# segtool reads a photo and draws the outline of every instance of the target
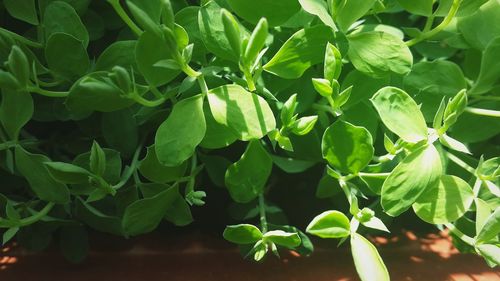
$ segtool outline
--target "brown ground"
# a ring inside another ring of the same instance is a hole
[[[157,234],[134,241],[132,248],[127,249],[131,243],[127,242],[125,248],[110,240],[98,241],[99,249],[92,251],[88,259],[81,265],[71,265],[63,259],[57,251],[49,251],[42,254],[30,254],[13,245],[3,248],[0,254],[0,281],[69,281],[97,280],[115,281],[141,280],[196,281],[200,280],[233,281],[295,281],[358,280],[347,246],[332,250],[317,249],[311,257],[300,257],[292,253],[284,253],[281,260],[269,257],[262,265],[242,260],[236,250],[223,241],[194,235],[175,239],[160,239]],[[481,258],[468,254],[460,254],[451,246],[450,239],[444,234],[430,234],[420,240],[412,232],[407,232],[390,240],[380,237],[372,239],[376,244],[391,274],[392,280],[437,281],[443,280],[468,281],[493,281],[500,280],[500,271],[487,267]]]

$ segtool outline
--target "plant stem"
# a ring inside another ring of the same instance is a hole
[[[122,177],[121,181],[111,187],[115,190],[119,189],[125,185],[132,176],[137,168],[139,163],[139,157],[143,146],[142,141],[141,143],[137,148],[133,156],[130,166],[126,169],[124,174]]]
[[[41,88],[35,87],[28,87],[28,91],[32,93],[34,93],[49,97],[58,98],[63,98],[68,96],[69,94],[69,92],[62,92],[46,90]]]
[[[209,92],[208,87],[204,78],[204,75],[202,74],[198,76],[197,75],[197,80],[199,84],[203,95],[206,96],[208,93]]]
[[[456,164],[465,170],[474,175],[475,173],[475,169],[470,166],[465,162],[453,154],[449,152],[446,152],[446,154],[450,160],[451,160]]]
[[[196,172],[197,162],[197,156],[195,151],[191,159],[191,163],[190,176],[189,180],[186,186],[186,195],[190,193],[190,192],[194,192],[195,179],[196,175],[194,175],[195,170]]]
[[[245,79],[246,80],[249,91],[252,92],[256,90],[256,87],[252,76],[249,70],[245,69],[244,68],[243,72]]]
[[[266,212],[265,208],[266,208],[263,194],[260,194],[259,197],[259,205],[260,221],[263,234],[264,232],[265,234],[268,230],[267,220],[266,216]]]
[[[477,115],[493,117],[500,118],[500,111],[492,110],[477,108],[470,107],[466,107],[464,111],[470,113]]]
[[[428,17],[425,24],[423,31],[424,33],[429,31],[432,27],[434,20],[434,15],[432,15]]]
[[[36,48],[42,48],[44,47],[43,44],[33,41],[22,36],[18,34],[8,30],[1,27],[0,28],[0,33],[2,33],[13,38],[13,39],[18,41],[28,46]]]
[[[148,100],[137,94],[134,94],[132,97],[133,100],[142,105],[148,107],[154,107],[158,106],[162,104],[166,101],[166,98],[162,97],[156,100],[150,101],[152,100]]]
[[[119,0],[108,0],[108,4],[109,2],[113,8],[118,15],[137,36],[140,36],[143,32],[132,20],[120,4]]]
[[[456,227],[456,226],[450,223],[446,223],[445,226],[454,234],[459,237],[462,241],[471,246],[474,247],[475,242],[474,239],[466,235],[457,228]]]
[[[424,40],[432,37],[440,32],[445,28],[447,27],[454,17],[455,16],[462,1],[463,0],[454,0],[450,9],[448,13],[441,23],[433,29],[425,32],[421,34],[421,35],[410,40],[405,43],[409,47],[414,45]]]

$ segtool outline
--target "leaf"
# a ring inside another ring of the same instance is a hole
[[[323,156],[328,162],[332,166],[346,173],[356,174],[369,164],[374,154],[373,142],[370,132],[363,127],[356,126],[344,121],[338,120],[325,130],[322,141],[322,150]]]
[[[248,224],[241,224],[237,225],[231,225],[226,227],[223,233],[223,238],[233,243],[240,244],[249,244],[254,243],[262,239],[263,235],[261,231],[256,227],[252,225]]]
[[[13,17],[20,20],[24,21],[33,25],[38,25],[39,21],[38,20],[37,11],[36,7],[35,0],[4,0],[3,3],[5,8],[9,13]]]
[[[475,241],[476,239],[476,244],[486,243],[492,240],[498,236],[500,232],[500,208],[497,207],[493,213],[488,217],[480,231],[477,235]]]
[[[337,28],[328,10],[326,2],[323,0],[299,0],[299,2],[303,9],[307,12],[314,15],[318,16],[323,23],[328,26],[336,30]]]
[[[300,10],[300,6],[297,0],[282,0],[278,1],[256,0],[251,1],[243,0],[227,0],[227,2],[231,8],[236,14],[250,23],[255,24],[262,18],[266,18],[271,26],[276,26],[282,24]],[[258,9],[254,8],[258,6]]]
[[[82,42],[85,49],[88,45],[89,41],[89,36],[85,26],[84,25],[73,7],[67,3],[62,1],[52,1],[45,9],[43,20],[43,25],[45,29],[45,39],[48,41],[52,34],[57,33],[64,33],[73,37]]]
[[[481,58],[481,65],[479,75],[475,82],[473,86],[468,93],[470,95],[477,95],[486,93],[493,89],[496,82],[498,82],[500,74],[500,63],[495,59],[500,51],[500,32],[498,36],[490,42],[486,47]]]
[[[106,182],[113,184],[117,183],[120,179],[120,177],[122,170],[122,161],[120,155],[120,153],[115,150],[105,148],[101,150],[104,152],[104,157],[100,155],[98,157],[94,157],[97,152],[92,152],[92,150],[99,150],[94,145],[90,152],[87,152],[79,155],[73,160],[73,164],[77,165],[87,170],[92,170],[94,168],[93,173],[100,175],[102,169],[104,169],[102,176]],[[104,158],[105,162],[99,165],[105,164],[105,168],[99,167],[99,169],[95,169],[96,162],[104,160],[102,159]],[[94,154],[94,156],[91,155]]]
[[[259,140],[254,140],[249,143],[245,151],[239,160],[228,167],[225,176],[225,183],[232,198],[239,203],[247,203],[254,199],[264,191],[264,188],[272,169],[272,160],[265,149],[261,145]]]
[[[19,227],[10,227],[3,233],[2,240],[2,244],[3,246],[7,243],[13,238],[14,238],[16,234],[17,234],[20,229]]]
[[[154,33],[146,31],[141,34],[137,42],[135,50],[135,56],[138,68],[148,82],[153,86],[157,86],[165,84],[169,82],[179,75],[181,71],[157,66],[156,63],[162,60],[171,59],[173,51],[166,47],[167,45],[165,39]],[[157,46],[166,46],[160,48]]]
[[[336,9],[332,9],[334,12],[334,17],[335,21],[343,32],[347,31],[352,24],[362,17],[373,7],[377,0],[349,0],[347,1],[331,1],[336,2],[342,3]]]
[[[161,124],[156,133],[155,140],[155,149],[159,162],[165,166],[173,167],[181,165],[184,161],[191,157],[195,151],[196,146],[201,142],[205,135],[206,127],[205,118],[203,114],[203,95],[196,95],[176,103],[171,113],[165,121]]]
[[[364,226],[370,228],[386,232],[390,233],[390,232],[382,221],[378,218],[373,216],[369,220],[365,222],[361,222]]]
[[[488,261],[492,262],[493,264],[500,265],[500,247],[496,245],[490,244],[481,244],[483,245],[478,245],[477,248],[480,254]]]
[[[186,171],[188,162],[186,161],[179,165],[180,166],[169,167],[161,164],[158,159],[156,155],[156,151],[154,145],[147,148],[147,153],[144,159],[141,160],[139,166],[139,170],[142,176],[151,181],[157,183],[165,183],[174,181],[178,179],[184,175]]]
[[[442,173],[442,166],[438,151],[433,145],[426,145],[412,152],[402,160],[390,174],[388,178],[383,183],[381,195],[381,203],[383,208],[386,213],[392,216],[397,216],[405,211],[428,189],[437,185]]]
[[[31,120],[34,110],[33,100],[30,94],[26,92],[2,88],[1,92],[0,117],[0,122],[11,140],[17,140],[21,129]]]
[[[267,232],[263,235],[263,239],[270,241],[278,245],[289,248],[294,248],[300,245],[301,243],[301,239],[298,233],[290,232],[286,232],[282,230],[272,230]]]
[[[306,232],[313,235],[323,238],[339,238],[346,237],[350,235],[350,226],[349,219],[342,213],[338,211],[326,211],[315,217],[307,227]]]
[[[128,108],[124,109],[102,114],[101,125],[103,136],[108,146],[121,152],[126,157],[132,156],[137,148],[139,141],[139,127],[134,116],[135,112]],[[118,127],[117,124],[121,124]]]
[[[267,102],[261,97],[253,93],[248,92],[240,86],[234,84],[232,85],[226,85],[210,90],[208,94],[208,99],[212,115],[217,122],[230,128],[233,132],[241,140],[246,141],[254,139],[259,139],[275,128],[276,124],[274,116]]]
[[[500,3],[497,1],[489,1],[484,5],[483,5],[472,14],[467,16],[458,18],[457,21],[457,28],[469,45],[477,49],[482,50],[486,49],[487,45],[496,37],[500,36],[500,27],[497,23],[496,19],[500,18]]]
[[[56,180],[62,183],[71,184],[85,183],[89,181],[90,172],[78,166],[69,163],[59,162],[47,162],[44,163],[52,177]]]
[[[433,4],[433,0],[422,0],[418,1],[408,0],[397,0],[397,1],[403,8],[411,13],[424,16],[429,16],[432,14]]]
[[[461,90],[467,88],[467,84],[463,73],[459,66],[453,62],[442,60],[436,60],[431,62],[420,62],[414,65],[410,73],[404,77],[403,84],[406,91],[411,94],[417,103],[422,105],[421,110],[426,120],[431,121],[440,104],[443,97],[453,97]]]
[[[77,79],[86,73],[90,67],[90,61],[85,47],[81,41],[71,35],[64,33],[56,33],[51,35],[48,39],[45,50],[45,56],[50,69],[59,75],[69,80]]]
[[[122,41],[118,41],[111,44],[101,53],[96,62],[95,69],[96,71],[100,71],[104,70],[109,71],[116,66],[121,66],[125,68],[125,69],[129,69],[131,66],[136,69],[137,67],[135,55],[135,51],[137,44],[137,40],[126,40]]]
[[[294,173],[301,173],[305,171],[315,165],[316,163],[311,161],[301,160],[288,157],[282,157],[274,155],[272,155],[273,162],[282,170],[286,172],[291,174]]]
[[[351,250],[356,269],[361,280],[364,281],[369,281],[374,280],[381,281],[390,280],[389,274],[386,267],[375,246],[362,236],[354,232],[351,237]]]
[[[100,176],[103,176],[106,170],[106,155],[104,151],[96,141],[94,141],[91,148],[89,163],[90,171]]]
[[[36,195],[36,196],[42,200],[48,201],[60,204],[64,204],[70,201],[68,188],[63,184],[56,181],[50,174],[43,163],[50,162],[50,159],[44,155],[38,154],[31,154],[19,146],[15,147],[15,155],[16,167],[28,182],[32,190]]]
[[[89,204],[85,202],[80,198],[77,198],[75,205],[75,210],[74,215],[83,222],[90,227],[99,231],[116,235],[121,235],[123,234],[120,217],[113,216],[107,215],[103,213]]]
[[[211,112],[208,104],[205,104],[204,109],[203,107],[207,127],[205,136],[200,144],[200,146],[205,148],[212,149],[224,148],[235,142],[239,137],[228,127],[224,125],[217,123],[213,116]]]
[[[455,176],[447,175],[442,175],[439,181],[434,185],[429,187],[421,194],[413,205],[413,208],[418,217],[429,223],[436,224],[443,224],[455,221],[464,215],[468,211],[474,200],[474,195],[472,189],[467,182]]]
[[[389,33],[376,31],[355,33],[348,36],[349,45],[348,56],[354,67],[358,70],[370,76],[377,77],[382,77],[387,76],[393,73],[402,75],[406,74],[411,70],[413,59],[411,52],[404,42],[399,38]]]
[[[157,227],[176,198],[176,194],[178,194],[178,190],[174,188],[168,188],[163,191],[150,198],[140,199],[127,206],[124,213],[122,221],[122,225],[125,235],[134,236],[150,232]]]
[[[400,89],[393,87],[384,87],[374,94],[374,95],[370,100],[376,109],[382,121],[388,129],[395,133],[405,141],[411,143],[416,143],[427,139],[427,128],[425,120],[416,103],[407,93]]]
[[[313,27],[302,29],[298,31],[289,38],[269,62],[263,66],[266,71],[286,79],[295,79],[301,77],[306,70],[313,65],[324,62],[324,52],[327,42],[331,41],[334,39],[332,30],[328,26],[318,25]]]

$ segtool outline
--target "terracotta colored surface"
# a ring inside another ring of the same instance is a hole
[[[219,239],[198,235],[189,235],[182,238],[161,238],[156,234],[139,240],[116,243],[105,239],[92,243],[98,245],[98,250],[94,250],[83,264],[73,266],[67,262],[55,251],[38,254],[30,254],[12,245],[3,249],[0,258],[0,281],[29,281],[33,280],[42,281],[121,280],[145,280],[152,281],[161,280],[178,281],[211,280],[223,281],[227,280],[290,281],[357,280],[351,257],[347,247],[336,248],[327,250],[320,248],[309,258],[299,257],[293,253],[283,253],[282,259],[268,258],[262,265],[242,260],[237,250]],[[372,239],[377,245],[389,269],[393,280],[415,280],[430,281],[434,280],[487,281],[500,280],[500,272],[487,267],[481,259],[473,255],[460,255],[452,248],[449,238],[444,234],[439,235],[431,234],[420,240],[409,231],[404,234],[390,239],[379,237]],[[132,244],[132,248],[126,249]]]

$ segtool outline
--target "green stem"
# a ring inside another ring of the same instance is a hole
[[[405,43],[409,47],[414,45],[424,40],[432,37],[440,32],[445,28],[447,27],[454,17],[455,16],[462,1],[463,0],[454,0],[452,5],[448,13],[440,24],[433,29],[425,32],[421,34],[421,35],[410,40]]]
[[[195,180],[196,175],[194,175],[197,165],[197,157],[196,152],[192,155],[191,161],[190,178],[186,186],[186,192],[184,193],[189,194],[190,192],[194,192]]]
[[[243,71],[245,79],[246,80],[249,91],[252,92],[256,90],[256,87],[252,76],[249,70],[248,69],[244,69]]]
[[[453,154],[449,152],[446,152],[446,156],[447,155],[449,159],[462,168],[472,174],[475,175],[475,169],[470,166],[465,162]]]
[[[16,147],[17,146],[21,144],[24,145],[36,144],[39,143],[35,140],[27,140],[17,141],[11,140],[13,141],[8,141],[1,143],[0,144],[0,151],[5,150]]]
[[[493,117],[500,118],[500,111],[492,110],[477,108],[470,107],[466,107],[464,111],[470,113],[477,115]]]
[[[68,96],[69,94],[69,92],[62,92],[46,90],[41,88],[35,87],[28,87],[28,91],[32,93],[34,93],[49,97],[58,98],[63,98]]]
[[[456,226],[450,223],[446,223],[445,226],[454,234],[458,237],[464,242],[473,247],[474,247],[475,242],[474,239],[466,235],[457,228],[456,227]]]
[[[132,99],[138,103],[144,106],[149,107],[154,107],[158,106],[162,104],[166,101],[166,97],[162,97],[156,100],[150,101],[152,100],[148,100],[137,94],[133,94],[135,95],[132,95]]]
[[[477,198],[479,194],[482,184],[482,180],[478,178],[476,178],[476,180],[474,184],[473,191],[474,196]]]
[[[162,93],[155,87],[151,85],[149,86],[149,90],[153,93],[155,97],[159,98],[163,98],[164,97]]]
[[[372,176],[373,177],[379,177],[388,176],[391,174],[389,173],[368,173],[360,172],[359,171],[358,176],[363,176],[368,177]]]
[[[9,36],[15,40],[16,40],[28,46],[36,48],[42,48],[44,47],[43,44],[33,41],[22,36],[18,34],[8,30],[1,27],[0,28],[0,33],[2,33],[6,35],[7,36]]]
[[[260,221],[263,234],[264,232],[265,234],[268,230],[267,220],[266,216],[266,212],[265,208],[266,208],[263,194],[260,194],[259,197],[259,205]]]
[[[197,75],[197,80],[199,84],[203,95],[205,96],[207,95],[209,91],[203,74],[202,74],[198,76]]]
[[[196,71],[189,66],[189,64],[185,63],[184,64],[182,67],[182,71],[187,75],[190,77],[196,78],[203,74],[200,72]]]
[[[113,8],[118,15],[137,36],[140,36],[143,32],[132,20],[128,15],[121,5],[119,0],[108,0],[108,4],[109,2]]]
[[[432,27],[434,20],[434,15],[432,15],[428,17],[425,24],[423,31],[424,33],[429,31]]]
[[[126,169],[124,174],[122,177],[121,181],[111,187],[115,190],[119,189],[125,185],[133,175],[135,170],[137,170],[139,162],[139,157],[143,146],[142,141],[141,143],[137,148],[133,156],[130,166]]]
[[[43,209],[31,216],[26,218],[24,218],[18,221],[14,221],[2,219],[0,217],[0,222],[1,220],[5,224],[0,227],[6,228],[15,227],[22,227],[30,225],[35,223],[39,221],[49,213],[55,205],[55,203],[51,202],[49,202]]]

